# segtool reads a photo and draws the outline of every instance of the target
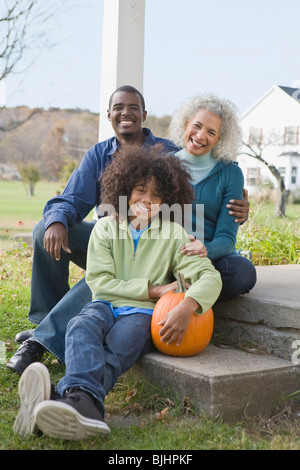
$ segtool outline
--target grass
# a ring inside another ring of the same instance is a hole
[[[252,202],[250,210],[249,220],[241,226],[238,233],[237,246],[239,249],[252,251],[252,260],[255,265],[270,265],[293,264],[300,264],[300,205],[291,204],[287,206],[286,215],[283,219],[274,216],[274,205],[270,203],[262,203]]]
[[[7,228],[12,229],[12,222],[14,229],[18,227],[17,223],[20,221],[24,222],[25,228],[33,228],[34,224],[41,218],[43,207],[47,201],[56,194],[56,191],[61,191],[60,183],[52,183],[40,181],[36,184],[35,191],[35,195],[28,199],[26,188],[23,183],[18,181],[12,182],[4,181],[0,181],[0,200],[1,222],[1,227],[4,228],[5,226],[4,222],[7,222]]]
[[[109,450],[153,450],[157,452],[164,450],[179,450],[183,451],[194,450],[285,450],[300,449],[300,439],[299,418],[287,411],[272,419],[254,419],[246,418],[242,421],[231,425],[223,423],[221,419],[213,420],[192,409],[188,397],[183,401],[174,401],[168,391],[161,391],[151,384],[137,380],[132,372],[122,377],[108,396],[106,401],[107,421],[111,429],[111,437],[103,439],[92,438],[82,442],[71,442],[52,439],[45,436],[22,438],[13,434],[12,426],[19,408],[19,400],[17,391],[18,377],[6,368],[4,359],[0,367],[0,450]],[[12,355],[17,347],[13,339],[16,333],[30,326],[27,319],[27,313],[29,301],[30,275],[32,252],[25,246],[14,247],[1,253],[0,262],[0,277],[2,286],[0,300],[0,338],[5,344],[7,359]],[[57,383],[64,373],[64,368],[50,352],[43,361],[49,369],[53,382]],[[75,282],[82,273],[73,266],[71,272],[71,283]]]
[[[157,389],[151,384],[138,380],[131,372],[122,377],[108,396],[106,401],[107,421],[111,429],[110,438],[92,438],[82,442],[61,441],[44,436],[24,438],[14,435],[12,427],[20,405],[17,389],[19,378],[5,367],[5,363],[15,351],[17,346],[14,342],[15,333],[33,326],[28,322],[27,315],[30,296],[30,274],[32,259],[32,249],[13,240],[12,236],[20,230],[29,231],[40,217],[44,203],[57,189],[55,184],[40,183],[36,189],[36,196],[28,200],[21,183],[7,183],[0,182],[0,233],[1,237],[0,258],[0,346],[5,345],[5,351],[0,352],[0,450],[95,450],[108,451],[108,455],[114,455],[114,450],[121,451],[151,450],[156,452],[170,450],[176,451],[209,450],[300,450],[300,435],[299,418],[288,409],[271,419],[251,419],[246,417],[239,422],[230,425],[225,423],[220,419],[213,420],[190,407],[191,396],[182,401],[174,401],[170,391]],[[53,383],[57,383],[64,373],[64,368],[49,352],[43,361],[49,369]],[[75,283],[83,273],[72,264],[71,273],[71,283]],[[288,222],[294,225],[293,214]],[[17,226],[18,221],[23,221],[24,226]],[[251,218],[246,224],[252,224]],[[9,209],[8,200],[12,203]]]

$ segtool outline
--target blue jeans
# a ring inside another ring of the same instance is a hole
[[[212,262],[216,269],[220,272],[222,280],[223,286],[219,297],[217,303],[230,300],[244,294],[249,293],[256,283],[257,277],[255,268],[251,261],[238,254],[229,254]]]
[[[43,219],[35,227],[33,233],[33,243],[34,251],[31,284],[31,301],[29,313],[29,320],[38,325],[31,337],[39,342],[62,362],[64,362],[65,338],[66,327],[70,319],[79,313],[86,304],[92,300],[92,294],[83,277],[75,286],[70,289],[69,284],[69,266],[70,260],[83,269],[86,269],[86,256],[89,237],[95,222],[82,222],[69,228],[69,247],[72,252],[71,256],[62,250],[60,262],[53,260],[43,247],[43,242],[45,230]]]
[[[57,390],[62,397],[65,390],[72,388],[80,388],[92,394],[100,402],[104,413],[104,400],[107,393],[111,390],[119,376],[126,372],[132,365],[153,348],[151,336],[151,315],[139,313],[128,315],[121,315],[115,318],[110,307],[106,304],[101,302],[91,302],[81,312],[68,323],[66,334],[66,344],[65,355],[66,371],[65,375],[58,385]]]

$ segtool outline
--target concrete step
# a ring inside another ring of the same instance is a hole
[[[137,377],[142,378],[164,390],[169,397],[183,399],[188,398],[192,406],[213,418],[221,417],[225,422],[233,422],[246,416],[251,417],[255,416],[270,417],[283,409],[287,403],[291,406],[291,399],[287,399],[288,395],[300,389],[300,367],[296,366],[290,361],[276,357],[253,354],[234,349],[217,347],[211,344],[202,352],[196,356],[187,358],[166,356],[157,351],[146,355],[134,366],[133,371]]]
[[[300,265],[283,265],[281,266],[267,266],[257,267],[257,284],[251,292],[232,301],[222,303],[214,307],[215,323],[214,338],[221,342],[225,340],[238,347],[242,344],[247,344],[262,351],[290,360],[295,350],[295,341],[300,340]]]
[[[134,368],[135,373],[166,391],[169,395],[183,399],[188,397],[191,403],[213,418],[220,417],[225,421],[230,422],[240,419],[244,416],[257,416],[270,417],[292,402],[289,395],[300,390],[300,305],[300,265],[289,265],[287,266],[266,266],[257,268],[258,279],[257,284],[251,293],[234,300],[214,307],[215,327],[212,344],[197,356],[187,358],[171,357],[156,352],[146,355]],[[242,345],[244,349],[248,346],[248,351],[238,349]],[[230,341],[231,347],[223,346]]]

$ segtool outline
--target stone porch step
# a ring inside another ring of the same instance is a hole
[[[300,348],[300,344],[296,350],[294,340],[300,340],[300,265],[258,267],[258,283],[251,293],[229,302],[224,303],[214,308],[215,318],[215,327],[214,338],[229,339],[232,345],[238,346],[246,341],[251,352],[212,344],[197,356],[187,358],[171,357],[155,352],[146,355],[134,368],[136,374],[163,389],[172,396],[182,399],[188,397],[192,404],[213,418],[220,417],[225,421],[230,422],[240,419],[244,416],[257,416],[270,417],[291,403],[289,395],[300,390],[300,354],[296,357],[292,355]]]
[[[192,406],[213,418],[221,418],[226,422],[233,422],[246,416],[251,417],[255,416],[270,417],[283,409],[287,404],[291,405],[292,401],[287,398],[290,394],[300,389],[300,367],[295,365],[290,361],[273,356],[253,354],[234,349],[217,347],[210,344],[203,352],[196,356],[187,358],[169,357],[158,352],[154,352],[145,356],[134,366],[133,370],[137,377],[142,378],[164,390],[168,396],[181,399],[188,398]]]
[[[257,284],[251,292],[232,301],[222,303],[214,307],[215,322],[214,337],[228,340],[232,344],[238,346],[242,343],[248,342],[259,349],[282,358],[290,359],[295,351],[295,341],[300,340],[300,265],[284,265],[280,266],[267,266],[257,267]]]

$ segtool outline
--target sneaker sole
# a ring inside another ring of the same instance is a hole
[[[14,423],[13,429],[14,433],[24,437],[31,434],[34,434],[37,430],[34,414],[34,409],[40,402],[50,399],[51,391],[51,382],[48,369],[42,363],[34,363],[26,368],[19,381],[18,390],[21,402],[21,407]]]
[[[109,434],[110,430],[106,423],[102,421],[92,419],[85,417],[78,412],[71,406],[62,402],[49,400],[39,404],[35,409],[35,419],[38,427],[42,433],[50,437],[68,440],[74,440],[79,441],[93,436],[100,435],[104,436]]]

